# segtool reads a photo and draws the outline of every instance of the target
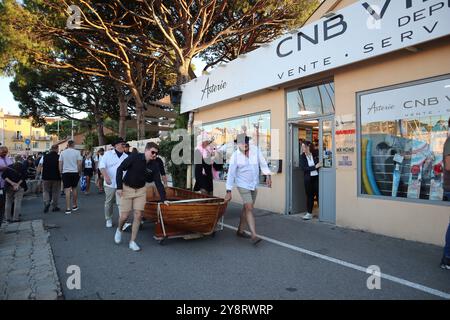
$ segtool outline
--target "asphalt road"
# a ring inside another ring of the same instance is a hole
[[[79,213],[66,216],[63,212],[42,214],[43,205],[40,197],[26,197],[23,204],[23,220],[43,218],[46,224],[58,226],[50,229],[50,239],[58,273],[65,299],[181,299],[186,300],[209,299],[217,300],[228,299],[440,299],[450,297],[450,271],[439,269],[439,263],[442,251],[440,247],[385,237],[363,232],[340,228],[315,221],[305,222],[295,216],[282,216],[258,210],[256,220],[258,233],[268,238],[255,247],[246,239],[236,237],[234,230],[228,228],[216,233],[215,237],[206,237],[194,240],[172,239],[161,245],[153,239],[153,224],[148,223],[141,228],[137,241],[142,248],[141,252],[132,252],[127,245],[130,233],[124,233],[122,245],[116,245],[113,240],[115,228],[106,229],[103,214],[103,194],[80,195]],[[383,274],[395,277],[394,281],[381,278],[381,289],[369,290],[367,284],[368,274],[363,270],[371,265],[378,265]],[[69,290],[65,283],[70,275],[66,271],[69,265],[78,265],[81,271],[81,289]],[[231,203],[225,216],[225,225],[237,226],[240,207]],[[61,196],[59,207],[63,208],[63,200]]]

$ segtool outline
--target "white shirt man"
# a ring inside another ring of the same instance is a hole
[[[255,145],[249,145],[249,152],[248,156],[239,150],[234,151],[230,159],[226,186],[226,190],[232,190],[234,183],[239,188],[243,188],[254,191],[259,183],[260,169],[264,175],[270,175],[271,172],[265,159],[260,150]]]
[[[262,173],[267,176],[266,185],[271,188],[271,172],[260,150],[255,146],[249,144],[250,138],[241,133],[237,138],[238,149],[231,156],[226,185],[227,193],[225,197],[225,201],[230,201],[232,197],[231,192],[235,183],[243,201],[244,205],[240,220],[240,223],[236,234],[241,237],[248,237],[244,230],[246,222],[248,224],[251,234],[252,243],[255,245],[261,241],[257,236],[255,227],[255,223],[252,211],[256,200],[257,192],[256,188],[259,182],[259,170],[261,169]]]
[[[116,175],[117,169],[120,165],[128,156],[124,151],[125,141],[122,139],[118,139],[113,145],[114,149],[105,152],[99,163],[99,168],[102,174],[104,179],[105,201],[105,211],[106,227],[112,227],[113,203],[116,202],[118,207],[120,203],[120,198],[116,196],[116,191],[117,187],[116,180]]]

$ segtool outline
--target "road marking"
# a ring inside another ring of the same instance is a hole
[[[259,235],[258,236],[262,239],[268,242],[305,254],[340,265],[348,268],[367,273],[367,268],[351,263],[331,257],[321,254],[302,248],[289,244],[268,237]],[[421,291],[425,292],[429,294],[450,300],[450,294],[425,286],[403,279],[383,273],[381,273],[381,278]],[[237,228],[233,226],[226,224],[222,225],[227,228],[232,230],[237,231]]]

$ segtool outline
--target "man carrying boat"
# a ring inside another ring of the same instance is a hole
[[[118,168],[116,176],[117,188],[117,194],[120,198],[120,213],[119,224],[115,234],[115,241],[118,245],[121,241],[122,235],[122,228],[131,212],[134,211],[134,218],[132,228],[131,240],[129,243],[129,248],[134,251],[140,251],[139,246],[135,243],[146,201],[146,180],[152,179],[155,183],[159,193],[161,200],[167,204],[164,186],[161,181],[160,166],[156,160],[159,148],[157,144],[150,142],[145,147],[144,155],[141,153],[133,154],[124,160]],[[126,172],[125,176],[122,175],[125,170]]]

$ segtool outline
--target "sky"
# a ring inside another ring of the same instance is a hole
[[[20,114],[20,109],[19,109],[17,101],[15,101],[12,94],[9,89],[9,83],[14,79],[10,78],[0,77],[0,108],[3,108],[4,112],[10,112],[11,114],[18,115]],[[194,63],[196,66],[196,70],[195,72],[197,76],[200,76],[203,69],[206,64],[199,59],[194,59]]]
[[[20,114],[20,110],[18,106],[18,104],[14,99],[12,94],[9,89],[9,83],[14,79],[10,78],[0,77],[0,108],[3,108],[4,112],[9,112],[12,114],[18,115]]]

